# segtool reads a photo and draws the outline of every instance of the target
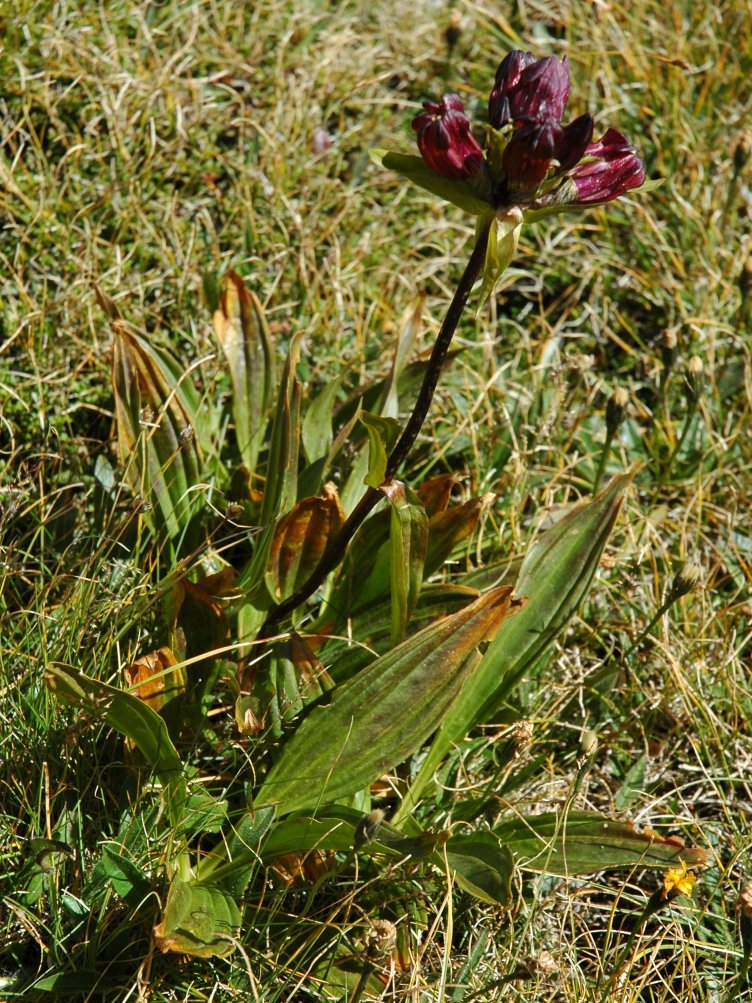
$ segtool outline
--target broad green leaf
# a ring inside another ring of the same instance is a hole
[[[479,311],[492,293],[499,279],[516,254],[522,225],[522,212],[514,205],[505,216],[497,215],[491,223],[477,308]],[[476,238],[486,221],[479,218],[476,229]]]
[[[232,952],[240,932],[241,916],[233,897],[221,888],[192,881],[185,881],[177,877],[172,881],[160,923],[154,929],[154,939],[157,946],[165,953],[172,952],[200,957],[224,957]]]
[[[372,663],[349,682],[335,690],[330,705],[313,707],[283,748],[255,799],[256,806],[277,805],[281,812],[290,812],[341,798],[363,788],[402,761],[423,744],[440,723],[475,664],[474,653],[478,644],[494,634],[513,607],[509,587],[488,592],[457,614],[439,620]]]
[[[571,811],[567,813],[551,812],[512,818],[495,827],[494,832],[504,846],[511,851],[517,864],[522,868],[569,876],[587,874],[607,869],[639,866],[652,867],[672,867],[683,860],[689,867],[705,867],[709,862],[709,853],[701,848],[686,847],[675,837],[666,838],[649,829],[638,833],[630,823],[612,820],[596,812]]]
[[[63,997],[69,1000],[82,997],[87,997],[96,990],[105,993],[114,988],[111,983],[104,979],[101,972],[81,969],[75,972],[68,971],[45,975],[33,983],[28,990],[31,999],[35,992],[42,993],[48,993]]]
[[[494,904],[508,905],[511,900],[511,883],[514,867],[511,851],[501,844],[497,836],[487,832],[478,832],[472,834],[453,837],[448,840],[445,850],[448,863],[455,872],[456,881],[463,889],[481,900]]]
[[[275,386],[275,364],[273,344],[262,306],[255,294],[246,289],[241,278],[232,270],[225,275],[219,306],[214,315],[214,324],[217,339],[227,362],[232,388],[232,405],[236,436],[241,459],[250,472],[257,471],[259,453],[262,446]]]
[[[201,786],[195,785],[190,790],[187,797],[182,818],[177,831],[182,835],[191,838],[208,833],[215,833],[219,832],[227,820],[228,802],[224,799],[218,798]]]
[[[416,185],[472,214],[486,217],[492,213],[493,209],[470,181],[461,179],[455,180],[445,178],[431,170],[421,157],[377,149],[373,149],[369,153],[376,164],[388,170],[396,171]]]
[[[281,377],[277,398],[277,406],[269,443],[269,455],[260,518],[261,525],[265,527],[272,523],[280,514],[291,510],[297,498],[298,460],[299,455],[301,387],[296,377],[296,370],[300,355],[300,345],[304,332],[300,332],[292,339]]]
[[[276,813],[273,807],[244,813],[237,826],[233,828],[231,836],[199,861],[196,878],[199,882],[221,887],[236,899],[243,895],[254,869],[262,862],[258,849],[273,824]]]
[[[385,479],[388,457],[391,450],[398,438],[401,430],[400,424],[396,419],[361,411],[358,418],[367,430],[369,445],[368,471],[363,483],[371,487],[380,488]]]
[[[147,897],[151,890],[150,882],[144,873],[129,859],[118,852],[110,845],[105,845],[102,852],[101,869],[117,894],[134,909]]]
[[[321,496],[302,499],[277,523],[272,540],[266,577],[270,592],[277,603],[289,597],[307,579],[318,564],[328,545],[342,527],[344,518],[336,487],[333,483],[327,483]]]
[[[201,495],[194,490],[201,482],[202,461],[197,425],[205,423],[199,417],[199,403],[187,372],[175,375],[162,354],[144,338],[129,330],[122,321],[113,321],[113,364],[112,375],[119,455],[131,485],[153,508],[145,511],[144,517],[156,529],[162,527],[175,543],[182,537],[188,548],[195,543],[195,516],[202,506]]]
[[[359,603],[347,612],[347,620],[351,625],[353,639],[357,637],[357,644],[342,634],[339,626],[335,626],[335,636],[327,642],[319,655],[338,684],[344,682],[369,663],[379,654],[385,653],[391,646],[389,642],[391,631],[391,597],[375,602]],[[478,590],[445,583],[424,585],[410,623],[410,632],[421,628],[440,617],[456,613],[478,597]],[[347,626],[344,616],[336,621],[343,629]]]
[[[309,464],[313,464],[328,457],[333,441],[332,420],[335,403],[343,381],[341,376],[328,382],[311,402],[305,412],[302,424],[302,443],[305,455]]]
[[[418,497],[400,481],[392,480],[381,488],[391,504],[390,556],[392,615],[391,644],[395,645],[404,638],[408,623],[417,603],[422,583],[428,540],[428,519]]]
[[[87,676],[72,667],[59,663],[52,663],[45,669],[45,682],[55,695],[64,703],[84,709],[94,718],[105,722],[135,744],[164,787],[173,825],[178,823],[185,803],[186,789],[182,762],[169,736],[165,722],[160,716],[136,696]]]
[[[281,856],[294,853],[300,854],[312,850],[330,850],[345,852],[354,849],[367,854],[385,855],[396,859],[407,857],[430,860],[439,866],[443,866],[443,854],[438,848],[446,842],[446,833],[421,831],[417,825],[411,825],[412,834],[407,834],[385,821],[379,821],[366,831],[367,817],[355,809],[341,805],[318,808],[315,814],[296,814],[280,820],[269,831],[260,848],[261,859],[266,864]]]
[[[478,669],[467,682],[459,698],[449,711],[399,811],[399,816],[411,810],[447,752],[478,724],[487,721],[497,712],[524,674],[532,670],[575,612],[588,591],[633,473],[618,476],[596,499],[579,504],[534,543],[524,560],[515,588],[515,594],[527,602],[490,644]]]

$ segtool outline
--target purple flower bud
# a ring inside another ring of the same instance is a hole
[[[512,189],[526,192],[535,190],[545,177],[557,148],[564,135],[564,130],[555,120],[548,119],[542,122],[529,122],[521,124],[515,131],[504,150],[502,162],[506,178]]]
[[[560,123],[570,92],[570,81],[567,60],[560,61],[554,56],[536,61],[532,54],[514,50],[504,59],[498,68],[494,86],[489,101],[489,123],[496,129],[500,128],[510,120],[524,119],[540,121],[550,119]]]
[[[465,114],[463,101],[456,94],[447,94],[438,102],[423,102],[424,112],[413,119],[412,126],[417,133],[417,142],[423,159],[434,172],[447,178],[454,179],[473,177],[479,170],[484,159],[482,149],[471,133],[469,120]]]
[[[500,128],[512,118],[509,96],[518,85],[522,71],[536,61],[532,53],[515,50],[508,54],[500,64],[496,72],[495,83],[489,99],[488,116],[490,125],[495,128]]]
[[[609,129],[600,140],[586,147],[585,156],[600,158],[577,167],[571,176],[577,190],[576,204],[595,204],[612,201],[629,190],[640,187],[644,183],[646,176],[644,163],[637,154],[635,148],[629,144],[625,136],[613,129]]]

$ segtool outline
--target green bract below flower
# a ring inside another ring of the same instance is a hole
[[[374,156],[384,167],[397,171],[417,185],[479,217],[478,228],[491,227],[481,298],[483,302],[515,253],[521,224],[558,212],[606,203],[631,190],[648,190],[661,182],[646,182],[645,164],[623,134],[609,128],[600,140],[593,142],[593,117],[585,113],[566,125],[560,124],[571,91],[567,58],[536,59],[532,54],[516,50],[508,54],[498,68],[489,100],[485,142],[482,146],[474,136],[461,99],[455,94],[446,94],[439,102],[425,101],[423,113],[412,120],[421,157],[376,150]]]

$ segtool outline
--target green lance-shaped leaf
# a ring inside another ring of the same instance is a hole
[[[119,454],[133,488],[152,504],[153,511],[144,514],[156,526],[164,526],[169,537],[174,540],[186,532],[198,507],[197,495],[192,490],[200,483],[202,464],[197,432],[199,407],[194,388],[186,373],[176,378],[164,354],[158,351],[143,338],[128,330],[122,322],[115,320],[113,324],[113,386]],[[193,542],[190,537],[185,541],[189,547]]]
[[[234,855],[232,860],[225,862],[218,856],[215,861],[205,866],[208,881],[228,887],[235,874],[243,873],[260,859],[265,865],[284,855],[330,850],[344,853],[354,849],[361,853],[394,861],[405,859],[429,863],[445,872],[447,863],[461,888],[486,902],[509,904],[513,861],[511,851],[501,844],[497,836],[488,832],[451,836],[445,831],[435,832],[423,831],[412,821],[406,834],[385,821],[365,816],[354,809],[340,805],[318,808],[314,814],[303,813],[289,816],[268,827],[259,847],[256,843]]]
[[[232,270],[225,275],[219,306],[214,315],[216,337],[227,362],[232,388],[232,407],[238,445],[242,462],[250,472],[255,472],[276,384],[274,351],[271,337],[262,306],[255,294],[246,289],[241,278]]]
[[[588,874],[607,869],[639,866],[654,867],[672,867],[682,861],[690,867],[703,867],[709,864],[709,854],[705,849],[687,847],[676,837],[664,837],[650,828],[638,833],[630,823],[612,820],[596,812],[571,811],[567,813],[554,812],[514,817],[495,827],[494,833],[513,854],[516,862],[521,868],[569,876]]]
[[[165,953],[172,952],[200,957],[225,957],[233,951],[240,931],[241,919],[239,910],[231,894],[221,888],[175,877],[171,884],[161,921],[153,930],[156,945]]]
[[[400,423],[396,419],[375,414],[361,410],[359,414],[359,419],[366,429],[368,435],[369,447],[368,470],[363,482],[370,487],[379,488],[384,482],[389,454],[398,439],[401,429]]]
[[[133,909],[137,908],[146,898],[151,890],[151,885],[145,873],[129,859],[118,852],[110,845],[104,845],[101,860],[97,866],[97,870],[104,875],[118,895]]]
[[[393,170],[420,187],[470,213],[483,217],[489,216],[494,210],[475,185],[470,181],[462,179],[452,180],[437,174],[418,156],[404,154],[378,149],[372,149],[369,154],[376,164],[388,170]]]
[[[615,478],[607,488],[593,500],[578,505],[536,541],[526,555],[515,588],[516,595],[527,600],[524,607],[488,647],[479,666],[446,716],[399,812],[400,817],[412,809],[447,752],[478,724],[487,721],[496,713],[523,675],[531,670],[564,628],[587,593],[633,474],[628,473]]]
[[[289,511],[297,500],[298,473],[298,461],[301,435],[300,426],[301,387],[296,377],[296,370],[300,355],[300,348],[303,332],[299,332],[292,339],[281,377],[277,400],[277,405],[270,439],[266,481],[260,515],[261,526],[267,526],[283,512]]]
[[[254,680],[249,706],[255,718],[277,737],[282,734],[282,721],[293,719],[309,704],[321,696],[325,689],[333,688],[333,683],[321,662],[316,657],[304,638],[293,631],[287,639],[269,644],[269,658],[262,673]]]
[[[377,659],[335,692],[329,705],[315,707],[287,742],[255,799],[256,806],[278,805],[280,811],[289,812],[336,800],[361,789],[406,758],[426,741],[441,721],[477,661],[472,657],[478,644],[494,634],[513,607],[510,588],[500,588],[483,595],[460,612],[440,620],[411,637],[388,654]]]
[[[315,495],[320,491],[325,474],[329,470],[340,443],[335,444],[333,437],[333,415],[337,396],[341,388],[344,376],[329,381],[311,401],[305,411],[301,428],[301,440],[307,465],[301,472],[298,491],[300,496]]]
[[[428,519],[418,496],[400,481],[392,480],[381,488],[391,504],[390,563],[392,618],[391,625],[391,644],[395,645],[404,638],[408,623],[417,603],[421,588],[428,541]]]
[[[85,709],[92,717],[105,722],[135,744],[165,789],[171,820],[174,825],[178,824],[186,800],[186,785],[181,760],[169,736],[165,720],[138,697],[85,675],[74,668],[60,663],[51,663],[45,671],[45,682],[52,692],[64,703]]]

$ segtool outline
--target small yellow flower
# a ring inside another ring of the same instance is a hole
[[[664,901],[680,896],[690,897],[697,879],[695,873],[687,870],[686,862],[682,861],[680,867],[669,869],[664,878],[662,893],[661,897]]]

